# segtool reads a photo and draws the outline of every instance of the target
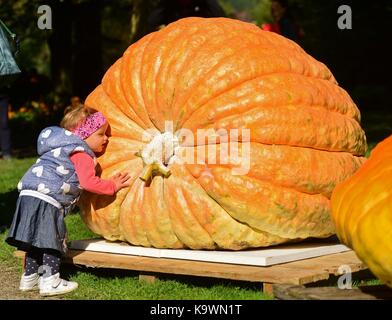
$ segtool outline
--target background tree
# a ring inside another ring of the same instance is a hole
[[[135,42],[148,33],[148,18],[150,14],[157,5],[159,0],[132,0],[132,16],[131,21],[132,25],[131,32],[131,42]]]

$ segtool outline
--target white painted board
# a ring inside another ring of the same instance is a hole
[[[130,255],[160,258],[168,258],[188,260],[234,264],[258,266],[269,266],[287,262],[300,260],[342,252],[349,251],[349,248],[341,244],[319,243],[302,243],[278,246],[267,248],[239,251],[216,251],[181,249],[161,249],[140,247],[121,242],[111,242],[100,239],[91,239],[87,240],[75,240],[70,243],[70,249],[112,253]]]

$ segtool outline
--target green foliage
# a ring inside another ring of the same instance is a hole
[[[17,149],[24,148],[31,148],[36,145],[36,141],[40,132],[46,127],[52,125],[58,125],[63,112],[52,111],[48,113],[47,112],[38,108],[34,108],[24,111],[18,111],[12,114],[12,116],[9,120],[9,124],[11,131],[11,137],[13,148]]]
[[[264,23],[271,22],[272,18],[270,12],[270,0],[221,0],[220,3],[225,12],[227,17],[234,18],[240,18],[239,14],[246,12],[251,22],[260,26]]]
[[[253,16],[257,23],[257,25],[262,26],[262,24],[267,23],[271,23],[272,21],[271,12],[270,14],[271,8],[270,10],[271,5],[270,1],[266,0],[262,1],[257,1],[256,5],[253,7],[251,11]]]
[[[5,23],[20,39],[20,52],[16,59],[18,64],[22,70],[27,70],[33,67],[37,69],[39,72],[49,76],[50,66],[48,63],[50,56],[49,48],[47,44],[47,40],[51,32],[47,30],[40,30],[37,26],[37,10],[39,5],[44,4],[42,1],[34,0],[16,0],[14,1],[2,1],[0,8],[0,16]]]

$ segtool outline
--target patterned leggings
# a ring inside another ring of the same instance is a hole
[[[55,274],[59,272],[60,268],[61,258],[61,254],[59,251],[51,249],[31,249],[26,252],[25,259],[25,276],[27,276],[38,272],[44,276],[42,277],[48,277]]]

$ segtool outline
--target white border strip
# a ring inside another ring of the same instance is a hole
[[[51,204],[57,208],[61,210],[62,206],[58,201],[51,197],[40,192],[32,190],[23,190],[20,192],[20,196],[30,196],[38,198]]]
[[[238,251],[218,251],[200,250],[178,249],[162,249],[133,246],[126,243],[112,242],[99,239],[93,239],[89,240],[77,240],[71,241],[70,248],[80,250],[111,253],[159,258],[167,258],[200,261],[224,263],[243,265],[262,266],[269,266],[277,264],[312,258],[332,254],[349,251],[349,248],[341,244],[311,243],[286,246],[271,247],[269,248]]]

